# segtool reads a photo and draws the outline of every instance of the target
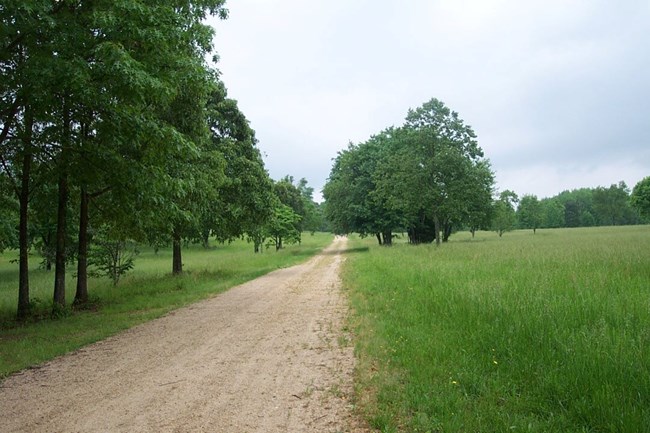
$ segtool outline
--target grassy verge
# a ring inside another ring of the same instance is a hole
[[[452,242],[442,247],[398,245],[392,248],[371,247],[366,254],[349,255],[343,279],[350,290],[356,325],[360,405],[374,427],[386,432],[400,431],[417,432],[631,432],[650,431],[650,230],[648,226],[551,230],[506,233],[502,239],[491,233],[482,233],[473,240],[465,233],[455,235]],[[370,244],[372,240],[354,240],[352,248]]]
[[[135,268],[114,288],[108,279],[90,279],[89,292],[94,302],[92,310],[71,312],[68,316],[56,320],[44,319],[18,325],[14,320],[17,301],[17,265],[10,262],[15,258],[16,252],[0,253],[0,378],[26,367],[32,366],[111,335],[119,331],[163,315],[171,310],[224,291],[231,287],[277,269],[298,263],[317,253],[333,239],[329,234],[304,234],[301,246],[290,246],[276,253],[272,249],[260,254],[254,254],[252,245],[240,240],[229,245],[217,245],[209,249],[194,245],[183,250],[185,275],[178,277],[171,277],[171,250],[162,250],[157,253],[145,247],[136,259]],[[31,298],[35,301],[37,314],[47,317],[51,307],[53,273],[38,268],[38,257],[30,259],[34,269],[30,270]],[[67,296],[70,303],[74,295],[74,281],[70,275],[67,284]],[[69,268],[68,274],[72,274],[75,269]]]

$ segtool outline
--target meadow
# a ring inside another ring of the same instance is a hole
[[[348,255],[344,271],[344,284],[350,295],[353,312],[350,321],[356,336],[358,406],[374,427],[384,432],[640,432],[650,430],[650,226],[632,226],[509,232],[500,238],[494,233],[454,234],[448,244],[415,246],[399,243],[390,248],[374,246],[374,239],[353,239],[349,247],[368,252]]]
[[[331,234],[318,233],[314,235],[303,234],[301,245],[290,245],[276,253],[272,247],[259,254],[253,254],[253,245],[241,240],[225,245],[214,243],[208,250],[199,245],[189,245],[183,249],[184,275],[171,276],[172,257],[170,248],[157,251],[143,245],[135,260],[135,267],[115,287],[108,278],[91,278],[88,282],[92,308],[82,311],[66,310],[64,317],[50,318],[54,272],[39,268],[40,257],[30,257],[30,275],[31,299],[35,306],[35,318],[21,325],[15,322],[18,280],[18,265],[12,262],[18,256],[16,251],[6,251],[0,255],[0,378],[24,368],[32,366],[101,339],[138,324],[163,315],[171,310],[214,295],[234,286],[272,271],[301,262],[317,253],[333,239]],[[72,264],[67,271],[67,302],[72,302],[75,289],[74,273],[76,269]]]

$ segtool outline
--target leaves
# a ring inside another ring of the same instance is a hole
[[[631,202],[632,206],[636,208],[641,215],[650,221],[650,176],[643,179],[636,184],[632,192],[631,197]]]
[[[389,128],[358,145],[352,144],[337,156],[324,192],[327,202],[326,213],[336,230],[343,233],[355,231],[363,235],[380,233],[389,235],[392,230],[408,230],[411,242],[431,241],[434,237],[439,240],[443,228],[445,241],[454,226],[459,227],[463,224],[482,225],[489,214],[493,177],[488,160],[482,159],[483,153],[478,145],[474,131],[439,100],[433,99],[414,110],[409,110],[405,124],[399,128]]]
[[[89,264],[95,268],[94,274],[111,278],[113,285],[117,285],[120,279],[129,271],[134,267],[135,256],[139,253],[134,243],[129,240],[110,236],[108,230],[100,230],[95,234],[93,246],[90,251],[89,258]]]
[[[233,101],[221,101],[221,106],[209,106],[210,97],[217,91],[225,97],[225,87],[218,79],[218,72],[207,65],[206,55],[212,51],[213,29],[204,22],[208,13],[226,17],[223,0],[141,2],[137,0],[78,2],[7,1],[0,8],[0,180],[3,187],[7,184],[20,199],[21,214],[33,217],[28,241],[39,238],[45,252],[51,249],[50,233],[54,218],[45,211],[55,203],[54,186],[57,178],[64,179],[73,197],[86,190],[92,202],[90,209],[91,228],[106,224],[121,227],[124,235],[158,243],[169,239],[172,229],[186,239],[198,238],[202,219],[220,199],[221,186],[225,184],[226,154],[212,139],[210,119],[220,118],[235,135],[234,140],[251,163],[250,171],[258,180],[267,177],[259,155],[246,147],[254,147],[254,135]],[[62,193],[63,208],[69,216],[59,218],[59,227],[80,204]],[[66,250],[75,243],[72,233],[77,220],[70,218],[66,235]],[[2,233],[13,224],[13,213],[1,220]],[[244,195],[254,182],[248,179],[238,191]],[[1,243],[13,242],[10,230],[2,235]],[[241,218],[249,208],[242,206],[232,217]],[[21,168],[23,160],[31,162],[31,172]],[[25,257],[29,242],[20,245]],[[241,164],[230,167],[235,173]],[[224,204],[233,197],[222,197]]]
[[[499,198],[494,202],[493,219],[493,228],[500,237],[506,232],[515,229],[516,219],[515,206],[518,201],[517,194],[509,190],[504,190],[499,194]]]
[[[523,228],[527,228],[535,230],[540,227],[542,220],[542,210],[540,202],[535,195],[524,195],[521,199],[519,206],[517,210],[517,214],[520,224]]]
[[[301,234],[298,225],[302,219],[300,215],[293,211],[290,206],[288,206],[282,203],[279,203],[275,206],[273,215],[267,226],[267,233],[273,240],[276,251],[282,248],[284,244],[296,243],[300,242]]]

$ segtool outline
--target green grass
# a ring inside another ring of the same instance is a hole
[[[15,323],[18,280],[17,264],[11,262],[18,254],[11,251],[0,254],[0,378],[27,367],[32,366],[106,337],[143,322],[163,315],[171,310],[224,291],[233,286],[280,268],[298,263],[317,253],[333,239],[331,235],[318,233],[313,236],[304,233],[301,246],[289,246],[279,252],[269,249],[260,254],[253,254],[253,245],[242,241],[224,245],[216,244],[209,250],[195,244],[183,249],[184,275],[177,277],[171,275],[171,250],[161,250],[157,255],[151,248],[144,248],[136,258],[134,270],[125,276],[115,288],[108,279],[91,278],[89,282],[89,294],[95,306],[87,311],[69,311],[69,316],[58,319],[49,319],[54,273],[38,269],[39,257],[30,257],[30,276],[31,298],[35,305],[35,314],[41,318],[22,324]],[[72,302],[75,289],[74,273],[76,269],[72,265],[67,272],[67,301]]]
[[[499,238],[493,233],[480,233],[473,241],[467,233],[455,234],[449,244],[437,248],[433,245],[411,246],[403,244],[388,248],[372,246],[372,240],[354,240],[350,247],[370,246],[368,253],[349,255],[343,277],[352,299],[357,340],[359,405],[373,426],[383,431],[430,432],[650,432],[650,226],[583,229],[569,229],[511,232]]]

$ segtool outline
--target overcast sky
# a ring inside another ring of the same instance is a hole
[[[387,127],[402,125],[408,109],[418,107],[435,96],[474,128],[480,144],[496,172],[497,188],[548,198],[566,189],[605,186],[624,180],[630,188],[650,173],[650,1],[646,0],[293,0],[228,0],[229,18],[225,21],[210,20],[216,29],[215,47],[221,59],[217,65],[231,97],[236,100],[256,132],[269,174],[276,180],[288,174],[297,179],[305,177],[317,193],[325,183],[337,153],[351,142],[360,143]]]

